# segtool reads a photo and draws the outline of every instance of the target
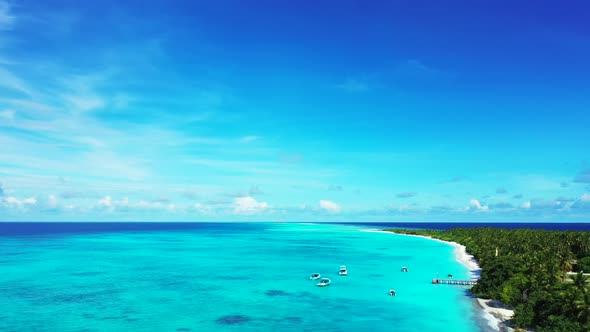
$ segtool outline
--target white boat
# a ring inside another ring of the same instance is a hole
[[[322,276],[318,273],[314,273],[308,278],[311,280],[316,280],[320,278]]]
[[[340,269],[338,273],[341,276],[346,276],[347,274],[347,269],[345,265],[342,265],[341,264]]]
[[[404,266],[404,267],[401,268],[401,271],[404,272],[408,272],[408,268]]]
[[[317,286],[321,287],[325,287],[330,285],[331,284],[331,280],[328,278],[322,278],[318,284],[317,282]]]
[[[389,289],[389,295],[395,297],[396,295],[396,294],[395,290],[391,289],[390,291]]]

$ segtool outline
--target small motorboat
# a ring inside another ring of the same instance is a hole
[[[401,268],[401,271],[404,272],[408,272],[408,268],[404,266],[404,267]]]
[[[396,295],[396,294],[395,290],[391,289],[390,291],[389,289],[389,295],[395,297]]]
[[[342,265],[341,264],[340,269],[338,273],[341,276],[346,276],[347,274],[347,269],[345,265]]]
[[[317,282],[317,286],[320,287],[325,287],[330,285],[331,284],[331,280],[328,278],[322,278],[318,284]]]
[[[448,278],[451,279],[453,278],[453,275],[452,274],[448,274]]]
[[[311,280],[316,280],[320,278],[322,276],[318,273],[314,273],[308,278]]]

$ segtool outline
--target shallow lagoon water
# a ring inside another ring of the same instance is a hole
[[[234,224],[203,224],[190,229],[134,230],[7,236],[0,237],[0,331],[322,331],[480,331],[486,327],[464,287],[431,284],[431,279],[451,273],[457,278],[469,278],[468,269],[456,262],[451,245],[425,239],[391,234],[362,232],[360,227],[341,225],[278,223]],[[333,280],[330,287],[319,288],[308,276],[316,271]],[[350,273],[347,277],[338,276],[338,267],[346,264]],[[389,296],[388,291],[393,288],[397,293],[396,297]],[[400,272],[402,265],[410,268],[408,273]]]

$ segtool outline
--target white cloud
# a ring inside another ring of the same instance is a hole
[[[55,195],[49,195],[47,202],[48,207],[52,209],[53,209],[57,208],[58,204],[58,201]]]
[[[331,201],[325,200],[320,200],[319,204],[321,209],[325,210],[331,213],[338,213],[341,211],[341,207],[336,203]]]
[[[163,209],[167,207],[167,205],[161,202],[149,202],[144,200],[140,200],[136,205],[136,207],[144,209]]]
[[[251,196],[247,196],[243,197],[236,197],[234,200],[234,213],[239,214],[250,214],[259,212],[268,208],[269,206],[267,202],[259,202]]]
[[[480,211],[488,211],[489,209],[490,208],[486,205],[482,205],[477,199],[471,199],[470,202],[470,208],[471,210]]]
[[[529,201],[525,201],[527,202],[523,202],[520,206],[522,207],[520,208],[529,209],[531,208],[531,202]]]
[[[15,16],[11,14],[11,9],[7,1],[0,1],[0,30],[10,30],[12,27],[15,21]]]
[[[130,204],[129,199],[126,197],[121,200],[115,201],[114,204],[115,205],[119,207],[128,207]]]
[[[100,207],[101,206],[106,207],[111,207],[112,205],[112,200],[110,196],[107,196],[102,199],[100,199],[98,203]]]
[[[65,96],[64,99],[75,108],[74,111],[84,112],[103,107],[105,104],[104,100],[100,97],[95,95],[72,95],[70,96]]]
[[[588,193],[584,193],[580,198],[579,200],[573,203],[570,207],[571,208],[578,210],[586,210],[590,211],[590,194]]]
[[[213,210],[211,207],[200,203],[195,203],[193,207],[198,212],[205,215],[209,215],[212,214]]]
[[[399,207],[399,211],[401,212],[416,211],[420,209],[417,206],[413,205],[409,205],[405,204],[407,205],[402,205]]]
[[[8,110],[0,111],[0,119],[10,120],[14,119],[15,113],[15,111],[14,110],[6,109]]]
[[[71,138],[79,143],[84,144],[85,144],[93,148],[102,148],[106,146],[106,144],[102,141],[93,137],[87,136],[81,136],[79,137],[73,137]]]
[[[260,137],[258,136],[245,136],[240,139],[240,141],[246,143],[255,141],[260,139]]]
[[[132,209],[155,210],[159,210],[176,211],[176,205],[172,203],[164,203],[160,201],[152,201],[140,200],[136,202],[131,201],[126,197],[120,200],[113,200],[110,196],[106,196],[98,201],[98,206],[108,210],[112,212],[116,209]]]
[[[396,69],[396,73],[399,79],[418,79],[437,78],[441,78],[448,75],[444,72],[438,69],[431,66],[425,64],[421,61],[417,59],[410,59],[406,61],[399,64]]]
[[[129,199],[126,197],[120,200],[113,200],[109,195],[98,201],[98,205],[101,207],[107,208],[111,210],[116,209],[114,208],[129,207],[131,206]]]
[[[140,180],[148,176],[149,172],[144,166],[145,161],[141,160],[132,160],[122,155],[107,151],[98,150],[82,154],[80,160],[78,161],[78,165],[82,164],[86,166],[85,172],[88,174],[94,173],[95,174],[108,174],[111,176],[115,176],[124,177],[130,180]]]
[[[35,205],[37,204],[37,200],[35,197],[31,197],[22,199],[19,199],[15,197],[9,196],[11,197],[4,197],[0,198],[0,204],[5,207],[10,208],[24,208]]]
[[[26,205],[35,205],[37,202],[36,198],[32,197],[28,198],[27,198],[23,200],[22,199],[22,203]]]
[[[20,78],[16,76],[12,73],[4,69],[0,68],[0,86],[16,91],[20,92],[29,96],[33,95],[30,89]],[[0,10],[0,21],[2,15]],[[1,21],[0,24],[1,27]]]
[[[143,209],[161,210],[165,210],[174,211],[176,208],[175,204],[171,203],[167,203],[167,204],[160,201],[149,202],[144,200],[140,200],[137,204],[127,203],[126,206],[131,207]]]

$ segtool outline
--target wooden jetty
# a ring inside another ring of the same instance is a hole
[[[458,285],[475,285],[477,282],[477,280],[468,280],[448,279],[442,279],[436,278],[438,279],[433,279],[432,282],[434,284],[439,284]]]

